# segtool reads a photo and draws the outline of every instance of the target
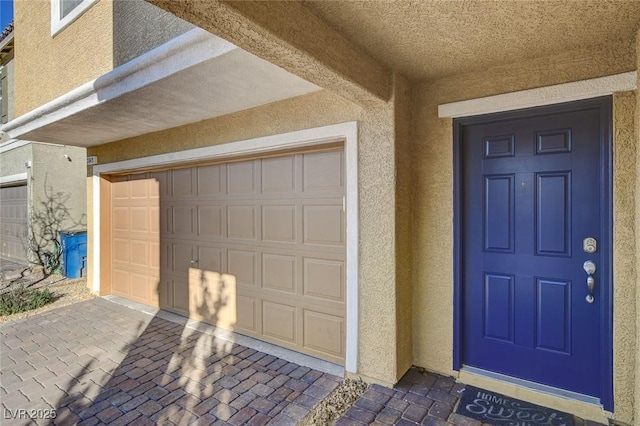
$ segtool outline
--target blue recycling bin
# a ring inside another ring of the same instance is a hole
[[[63,274],[68,278],[76,278],[85,277],[87,273],[86,259],[87,257],[87,231],[60,231],[60,237],[62,256],[62,266]]]

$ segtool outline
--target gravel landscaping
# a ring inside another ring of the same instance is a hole
[[[309,413],[306,417],[302,419],[298,426],[322,426],[333,425],[337,419],[341,417],[354,403],[369,387],[367,383],[361,380],[345,379],[332,393],[318,403]]]
[[[0,293],[14,290],[20,286],[24,286],[30,288],[48,288],[53,295],[53,302],[36,309],[11,315],[0,316],[0,324],[5,322],[24,318],[95,297],[86,286],[86,278],[70,279],[58,274],[53,274],[47,277],[43,277],[41,272],[28,270],[22,273],[20,278],[6,279],[0,280]]]

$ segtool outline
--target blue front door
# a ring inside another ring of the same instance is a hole
[[[597,398],[607,406],[610,398],[610,385],[607,375],[611,346],[608,328],[610,317],[609,241],[608,160],[610,117],[610,97],[556,106],[461,120],[457,122],[460,154],[461,296],[461,358],[462,364]],[[583,268],[585,261],[592,261],[596,268],[593,274],[593,289],[590,294],[587,283],[588,275]]]

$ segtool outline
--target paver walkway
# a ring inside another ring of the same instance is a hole
[[[456,406],[461,397],[461,392],[465,385],[457,382],[451,377],[440,376],[414,367],[410,369],[396,386],[392,389],[377,385],[371,386],[337,422],[334,426],[391,425],[405,426],[410,425],[439,426],[453,425],[462,426],[492,426],[488,424],[483,425],[480,421],[454,413]],[[574,417],[575,426],[595,426],[601,424]]]
[[[199,425],[294,425],[343,380],[339,377],[301,366],[194,329],[167,320],[128,308],[101,298],[91,300],[5,324],[0,327],[0,423],[4,425],[23,424],[98,425],[154,424]],[[372,385],[337,422],[336,426],[375,424],[480,426],[481,422],[453,413],[463,386],[450,378],[412,368],[393,389]],[[576,418],[577,426],[597,424]],[[26,416],[39,417],[33,421]]]
[[[50,424],[51,409],[57,410],[54,424],[113,425],[178,424],[293,425],[341,382],[341,378],[289,362],[181,325],[98,298],[17,321],[3,324],[1,328],[0,365],[0,404],[2,424],[34,424],[23,417],[30,415],[41,417],[36,424]]]

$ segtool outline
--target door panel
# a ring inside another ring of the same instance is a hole
[[[608,128],[602,117],[609,117],[608,101],[596,100],[543,109],[460,121],[461,183],[461,253],[462,363],[471,366],[595,397],[607,396],[601,379],[604,363],[602,343],[611,344],[603,327],[611,314],[607,306],[609,286],[607,244],[607,165],[602,153],[606,152]],[[587,303],[587,276],[582,266],[587,259],[596,262],[594,303]],[[582,250],[582,240],[591,236],[598,241],[600,249],[590,255]]]

